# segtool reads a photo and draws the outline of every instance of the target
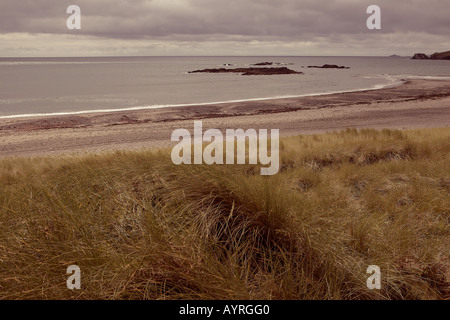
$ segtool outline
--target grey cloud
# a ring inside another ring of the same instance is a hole
[[[0,55],[56,54],[60,55],[129,54],[184,54],[261,54],[354,55],[394,53],[411,54],[417,51],[437,51],[450,49],[448,14],[450,6],[449,0],[413,0],[403,1],[379,0],[155,0],[0,0]],[[382,10],[382,30],[370,31],[366,28],[367,6],[378,4]],[[73,4],[79,5],[82,12],[82,30],[70,31],[66,28],[67,7]]]
[[[123,0],[116,1],[102,0],[65,0],[61,1],[49,0],[32,1],[28,0],[0,0],[0,33],[20,32],[60,34],[69,33],[65,26],[67,15],[65,11],[68,5],[77,4],[82,8],[82,34],[124,39],[137,38],[168,37],[175,35],[185,35],[187,39],[191,36],[204,35],[236,35],[265,38],[278,37],[294,39],[306,39],[312,36],[324,36],[337,33],[342,34],[369,33],[364,24],[368,16],[365,11],[370,4],[377,3],[382,8],[383,20],[383,32],[393,33],[414,31],[435,34],[448,34],[450,30],[448,19],[450,4],[447,0],[377,1],[366,1],[346,0],[342,1],[256,0]]]

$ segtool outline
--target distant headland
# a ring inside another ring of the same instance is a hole
[[[410,59],[419,60],[450,60],[450,51],[445,51],[447,52],[437,52],[429,56],[427,54],[423,53],[417,53]]]

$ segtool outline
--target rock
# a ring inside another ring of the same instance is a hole
[[[269,66],[273,65],[273,62],[263,62],[259,63],[253,64],[253,66]]]
[[[294,63],[288,63],[272,62],[263,62],[259,63],[253,64],[253,66],[270,66],[275,65],[279,66],[286,65],[294,65]]]
[[[326,65],[320,66],[308,66],[308,68],[313,68],[328,69],[332,69],[330,68],[337,69],[350,69],[349,67],[334,65],[324,64]]]
[[[399,58],[402,57],[396,54],[389,56],[389,58]]]
[[[447,52],[435,53],[430,56],[430,59],[437,60],[450,60],[450,51],[445,51]]]
[[[417,60],[427,60],[431,58],[427,55],[423,53],[416,53],[412,58],[412,59]]]
[[[267,75],[290,74],[303,74],[302,72],[298,72],[290,69],[286,67],[281,67],[277,68],[239,68],[229,69],[223,68],[215,69],[211,69],[195,70],[188,73],[240,73],[245,76],[250,75]]]

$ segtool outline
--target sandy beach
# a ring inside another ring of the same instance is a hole
[[[194,120],[203,120],[203,129],[216,128],[222,130],[229,128],[279,129],[282,136],[318,133],[349,128],[375,128],[408,129],[438,127],[448,127],[450,123],[450,80],[408,80],[403,85],[392,88],[316,96],[182,107],[133,111],[124,111],[75,115],[0,119],[0,157],[17,156],[28,156],[130,149],[169,147],[174,144],[170,140],[173,131],[180,128],[192,129]]]

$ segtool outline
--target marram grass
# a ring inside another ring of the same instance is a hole
[[[447,299],[449,295],[450,128],[408,131],[350,130],[323,135],[290,137],[281,140],[281,170],[277,176],[260,176],[258,166],[174,166],[170,159],[170,151],[135,151],[85,155],[5,159],[0,161],[0,299]],[[66,268],[78,264],[82,273],[82,290],[69,291],[66,286]],[[370,264],[380,266],[382,274],[382,289],[372,291],[367,288],[367,268]]]

